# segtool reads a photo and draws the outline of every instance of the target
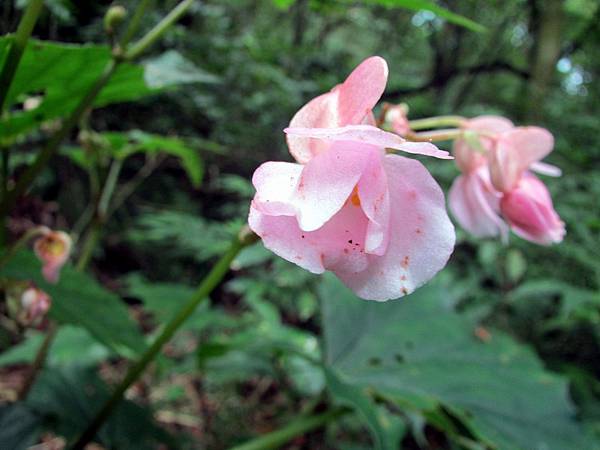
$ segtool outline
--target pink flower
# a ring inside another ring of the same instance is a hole
[[[44,229],[41,236],[37,238],[34,244],[34,250],[37,256],[43,262],[42,272],[46,280],[51,283],[58,282],[61,269],[68,259],[70,254],[72,243],[71,239],[68,234],[60,231],[53,231],[48,229]]]
[[[33,286],[24,290],[21,296],[21,310],[19,317],[21,322],[28,325],[37,322],[46,315],[51,305],[51,297],[43,291]]]
[[[267,161],[256,170],[252,180],[257,192],[251,206],[249,218],[249,227],[262,238],[264,245],[278,255],[314,273],[333,272],[359,296],[365,299],[382,301],[406,295],[427,281],[446,264],[454,245],[454,229],[446,214],[443,193],[421,162],[386,153],[384,148],[389,148],[444,158],[449,156],[429,143],[409,143],[396,135],[362,123],[369,120],[371,110],[384,90],[387,77],[387,66],[382,58],[374,57],[366,60],[336,89],[313,100],[300,110],[286,131],[291,152],[301,164]]]
[[[522,175],[527,170],[535,163],[547,156],[553,150],[554,140],[552,134],[543,128],[535,127],[517,127],[499,134],[495,140],[495,144],[488,155],[492,183],[498,191],[509,192],[517,186]]]
[[[388,108],[385,112],[385,120],[390,123],[392,130],[397,134],[402,136],[406,136],[411,130],[407,116],[408,112],[408,106],[405,104],[391,105],[387,104]]]
[[[454,181],[450,193],[450,208],[462,227],[474,235],[480,237],[501,235],[506,241],[509,227],[518,235],[533,242],[547,244],[560,241],[564,235],[564,226],[553,209],[550,197],[544,185],[527,170],[533,170],[551,176],[560,176],[560,169],[539,161],[551,152],[553,145],[553,137],[547,130],[537,127],[515,127],[506,119],[494,116],[483,116],[464,121],[462,128],[465,132],[464,137],[455,141],[454,152],[457,164],[463,173]]]
[[[501,194],[495,190],[491,183],[487,165],[482,165],[475,169],[457,177],[454,181],[449,192],[449,205],[451,212],[465,230],[477,237],[494,237],[500,235],[505,241],[508,236],[508,226],[500,216],[500,204]]]
[[[516,187],[504,195],[500,203],[502,213],[511,226],[512,230],[521,237],[533,242],[544,245],[561,242],[565,234],[565,226],[554,209],[550,195],[544,184],[536,176],[526,172],[519,180]]]

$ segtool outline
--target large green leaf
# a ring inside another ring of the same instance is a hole
[[[81,326],[87,330],[98,340],[121,355],[131,358],[139,354],[145,347],[145,343],[136,323],[129,316],[128,309],[118,296],[108,291],[87,275],[75,270],[70,265],[63,268],[59,283],[55,285],[47,283],[41,275],[41,264],[31,252],[21,252],[14,257],[1,272],[3,276],[20,280],[31,280],[52,297],[52,306],[50,310],[50,315],[59,322]]]
[[[335,278],[327,277],[322,285],[323,319],[327,362],[344,383],[370,389],[408,409],[430,410],[443,406],[459,418],[477,438],[502,450],[563,450],[569,448],[593,448],[574,418],[575,413],[567,395],[567,386],[562,378],[545,370],[534,354],[527,348],[498,332],[486,343],[474,336],[474,324],[449,309],[444,303],[444,290],[434,286],[424,287],[402,301],[376,303],[359,300]]]
[[[11,404],[0,406],[0,449],[23,450],[28,448],[37,441],[41,430],[40,418],[23,404]]]
[[[44,419],[45,427],[71,441],[81,433],[96,414],[99,408],[107,399],[110,393],[109,389],[97,375],[95,369],[90,367],[84,368],[77,365],[68,365],[59,368],[45,369],[32,389],[26,402],[29,408]],[[95,441],[103,444],[105,448],[124,449],[155,449],[164,444],[167,448],[178,448],[167,433],[154,424],[151,412],[127,400],[123,400],[114,410],[98,433]]]
[[[0,121],[0,136],[6,139],[32,130],[45,121],[66,116],[73,110],[100,76],[111,58],[111,52],[108,46],[87,44],[81,45],[44,41],[30,40],[18,68],[8,94],[7,105],[12,109],[11,114]],[[96,98],[94,106],[103,106],[113,103],[131,101],[159,92],[163,89],[186,83],[215,81],[213,77],[198,69],[176,52],[168,52],[164,55],[147,61],[147,65],[136,65],[129,63],[121,63],[109,81]],[[0,60],[1,62],[11,37],[0,38]],[[35,107],[23,108],[25,99],[37,97],[39,104]]]

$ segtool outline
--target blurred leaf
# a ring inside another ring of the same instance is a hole
[[[165,153],[179,158],[182,165],[194,187],[199,187],[203,176],[204,166],[199,154],[199,149],[187,145],[184,140],[174,137],[167,137],[148,133],[138,130],[133,130],[126,133],[111,132],[101,133],[101,136],[109,142],[116,157],[124,159],[136,153],[145,153],[152,154]]]
[[[131,358],[139,354],[145,347],[145,343],[136,323],[129,316],[129,311],[118,296],[106,290],[86,274],[82,273],[67,265],[62,269],[60,282],[55,285],[47,283],[41,275],[41,264],[31,252],[21,252],[16,255],[1,272],[3,276],[21,280],[31,280],[52,297],[52,305],[49,315],[59,322],[81,326],[90,332],[96,339],[123,356]]]
[[[378,4],[387,7],[399,7],[417,11],[424,10],[429,11],[441,18],[445,19],[449,22],[456,24],[476,32],[483,32],[487,30],[484,26],[477,23],[472,20],[453,12],[438,5],[432,1],[424,0],[364,0],[365,3]]]
[[[527,269],[527,262],[524,257],[521,251],[514,249],[510,249],[507,253],[505,263],[505,267],[506,273],[508,278],[511,283],[516,283],[522,278],[525,273]]]
[[[23,450],[28,448],[37,442],[41,431],[40,418],[24,405],[19,403],[19,404],[0,405],[0,448],[8,450]]]
[[[219,79],[213,75],[209,74],[196,66],[191,62],[183,57],[180,53],[174,50],[169,50],[157,57],[144,61],[144,78],[149,88],[162,88],[178,84],[197,83],[214,83],[219,82]]]
[[[96,340],[87,332],[81,328],[68,325],[63,325],[59,329],[52,343],[51,349],[46,360],[46,364],[51,366],[76,362],[81,365],[92,365],[106,358],[111,352]],[[11,364],[32,362],[43,341],[45,334],[34,330],[29,330],[25,339],[19,344],[0,354],[0,366],[9,365]]]
[[[7,138],[27,132],[44,122],[70,114],[100,75],[111,58],[110,49],[106,46],[86,44],[79,45],[37,40],[31,39],[28,44],[18,68],[7,98],[7,104],[11,109],[11,114],[0,120],[0,136]],[[159,86],[146,84],[144,67],[128,63],[121,63],[110,80],[97,97],[94,105],[98,107],[120,102],[132,101],[151,94],[158,93],[161,89],[187,83],[199,81],[202,72],[197,69],[193,72],[183,59],[172,55],[168,57],[173,75],[167,78],[163,75]],[[2,54],[10,38],[4,36],[0,41],[0,54]],[[157,71],[156,65],[150,64],[151,70]],[[36,100],[28,104],[27,99]],[[203,79],[210,77],[204,73]]]
[[[400,418],[377,406],[371,397],[366,393],[366,389],[343,382],[334,371],[326,369],[325,372],[328,388],[336,400],[354,409],[363,418],[369,429],[375,443],[374,448],[378,450],[396,450],[400,447],[400,443],[406,432],[406,426]]]
[[[475,325],[442,305],[443,290],[433,285],[422,288],[402,301],[378,303],[359,300],[334,277],[326,276],[321,287],[326,360],[340,377],[357,388],[369,388],[402,406],[417,409],[430,409],[442,405],[459,417],[473,434],[500,449],[536,449],[563,450],[567,448],[591,448],[582,428],[574,421],[574,410],[567,396],[567,386],[563,379],[545,370],[531,351],[498,332],[493,332],[490,340],[480,341],[474,335]]]
[[[95,368],[85,368],[75,365],[68,365],[60,368],[44,370],[33,387],[26,402],[31,409],[44,418],[47,428],[69,440],[78,436],[96,414],[99,407],[106,401],[110,392],[106,385],[97,377]],[[97,435],[98,442],[107,448],[130,449],[153,449],[162,444],[170,448],[178,448],[166,432],[155,425],[151,412],[128,400],[122,400],[102,427]]]

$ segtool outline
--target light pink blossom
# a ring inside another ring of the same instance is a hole
[[[24,290],[21,296],[21,311],[19,315],[20,321],[25,324],[34,324],[43,318],[48,311],[51,305],[51,299],[49,295],[40,289],[32,286]]]
[[[385,119],[390,125],[392,130],[397,134],[402,136],[406,136],[411,130],[408,118],[408,107],[406,104],[390,105],[388,103],[385,113]]]
[[[551,197],[546,187],[540,180],[530,173],[526,172],[519,180],[516,187],[504,194],[500,203],[502,213],[511,226],[512,230],[521,237],[533,242],[544,245],[561,242],[565,234],[565,226],[554,209]]]
[[[71,239],[68,234],[60,231],[53,231],[46,228],[40,237],[38,237],[34,243],[34,250],[37,256],[43,262],[42,273],[45,279],[51,283],[56,283],[59,279],[61,269],[68,259],[71,251],[72,243]]]
[[[386,154],[386,148],[446,158],[448,154],[427,143],[408,143],[398,136],[368,125],[372,109],[383,91],[387,77],[387,65],[383,59],[375,57],[362,62],[342,85],[310,102],[298,112],[286,130],[291,153],[301,164],[281,162],[266,162],[258,168],[252,179],[257,191],[250,209],[249,227],[262,238],[264,245],[278,255],[314,273],[333,272],[359,296],[365,299],[382,301],[406,295],[427,281],[446,264],[454,245],[454,229],[446,214],[443,193],[433,178],[420,162],[396,155]]]

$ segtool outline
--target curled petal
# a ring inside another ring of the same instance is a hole
[[[535,127],[519,127],[502,134],[493,150],[489,155],[490,170],[492,182],[498,191],[508,192],[516,186],[521,176],[531,165],[547,156],[552,150],[554,143],[553,135],[543,128]]]
[[[343,125],[358,124],[362,122],[366,115],[370,113],[381,97],[385,89],[388,75],[388,67],[386,62],[382,57],[374,56],[365,60],[357,66],[344,82],[336,88],[339,94],[339,125]]]
[[[338,96],[339,92],[330,92],[315,98],[305,105],[295,114],[290,123],[290,127],[327,128],[339,127]],[[287,135],[287,142],[290,152],[297,162],[302,163],[307,163],[310,159],[328,148],[328,143],[318,140],[292,135]]]
[[[336,142],[329,150],[314,157],[304,166],[293,201],[295,207],[300,228],[305,231],[313,231],[321,227],[340,210],[354,189],[371,159],[379,160],[381,156],[380,150],[375,147],[354,142]]]
[[[530,169],[532,171],[544,175],[552,177],[559,177],[562,175],[562,171],[559,167],[546,163],[539,161],[540,162],[535,162],[531,164]]]
[[[349,125],[344,127],[334,128],[287,128],[283,131],[289,135],[314,138],[332,141],[350,141],[363,143],[373,145],[382,148],[389,148],[404,151],[409,153],[430,156],[445,159],[452,159],[448,152],[440,150],[434,145],[430,143],[418,142],[408,142],[396,134],[384,131],[376,127],[368,125]]]
[[[375,56],[367,59],[357,66],[343,83],[335,87],[329,92],[315,98],[302,107],[294,116],[290,123],[290,127],[311,128],[333,128],[351,124],[370,123],[374,122],[372,110],[381,96],[386,86],[388,71],[387,64],[384,59]],[[293,157],[300,163],[306,163],[314,156],[328,148],[328,143],[295,135],[287,135],[288,146]]]
[[[457,177],[453,183],[449,193],[449,206],[452,213],[461,226],[468,232],[477,237],[491,237],[501,235],[506,241],[508,234],[508,227],[499,215],[499,209],[500,195],[492,188],[487,170],[484,166],[477,171]]]
[[[420,162],[396,155],[385,155],[383,164],[387,175],[391,203],[390,230],[390,239],[386,253],[382,256],[369,255],[369,265],[363,272],[357,272],[334,269],[335,274],[359,296],[364,299],[381,301],[401,297],[413,291],[431,278],[444,267],[453,249],[455,240],[454,228],[446,213],[444,196],[439,186]]]
[[[373,158],[369,162],[358,183],[357,188],[358,200],[363,211],[369,220],[367,227],[365,242],[365,251],[370,254],[383,255],[387,249],[389,237],[390,201],[388,187],[388,179],[380,159]],[[352,197],[351,201],[356,202]]]
[[[489,133],[502,133],[511,130],[515,125],[508,119],[501,116],[487,115],[483,115],[464,121],[462,127],[464,129]]]
[[[252,179],[252,183],[256,189],[256,194],[254,198],[255,207],[264,213],[272,215],[295,215],[296,211],[292,203],[293,196],[298,184],[303,167],[302,165],[298,164],[282,162],[266,162],[260,166],[255,172]]]

